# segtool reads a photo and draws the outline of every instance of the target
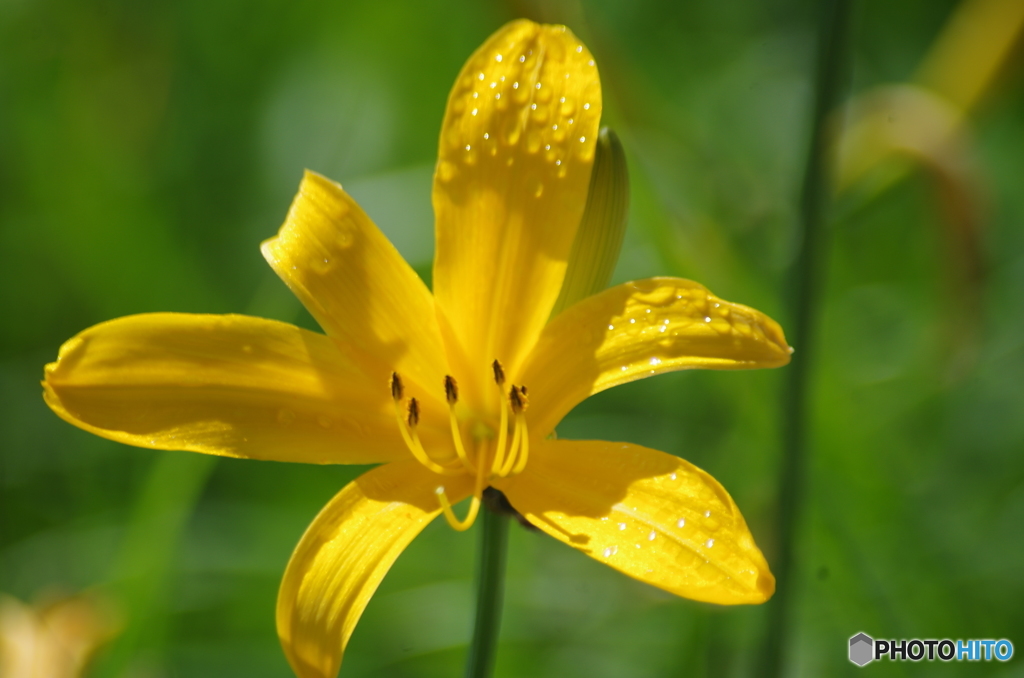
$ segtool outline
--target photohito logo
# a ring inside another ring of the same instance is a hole
[[[874,660],[878,660],[884,657],[892,661],[921,661],[922,659],[947,661],[1008,661],[1013,655],[1013,643],[1006,639],[972,639],[968,640],[934,639],[907,639],[894,640],[874,639],[861,631],[849,639],[849,660],[859,666],[864,666]]]

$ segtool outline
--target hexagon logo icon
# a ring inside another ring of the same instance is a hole
[[[849,639],[849,660],[853,663],[862,667],[873,660],[873,639],[862,631]]]

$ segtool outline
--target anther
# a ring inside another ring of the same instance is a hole
[[[445,389],[446,399],[449,405],[453,405],[457,403],[458,399],[458,387],[454,378],[449,375],[445,377]]]
[[[510,388],[509,396],[509,400],[513,413],[517,415],[521,414],[526,408],[527,402],[525,389],[514,385]]]
[[[500,386],[504,384],[505,380],[505,376],[503,368],[500,362],[496,358],[492,364],[495,382]]]
[[[418,402],[416,398],[411,398],[408,405],[408,416],[407,420],[410,427],[414,428],[418,425],[420,412]]]
[[[390,385],[392,397],[395,401],[399,401],[402,399],[404,390],[401,379],[397,372],[393,371],[391,374]]]

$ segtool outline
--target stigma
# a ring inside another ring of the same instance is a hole
[[[504,368],[496,358],[490,366],[495,388],[500,392],[497,436],[479,436],[479,430],[490,431],[489,427],[472,426],[477,422],[460,420],[456,413],[456,407],[459,401],[459,389],[455,378],[450,375],[445,376],[443,387],[449,410],[449,425],[457,459],[443,463],[434,458],[423,445],[417,431],[421,414],[419,402],[415,396],[406,399],[405,386],[398,372],[392,372],[389,384],[398,428],[409,451],[418,462],[432,472],[442,476],[471,475],[474,479],[474,489],[469,510],[465,518],[459,520],[456,516],[442,484],[436,490],[440,507],[449,525],[457,531],[467,530],[477,517],[484,492],[492,480],[522,473],[527,464],[529,455],[529,439],[525,413],[528,406],[527,389],[524,385],[512,385],[506,390]],[[470,447],[466,446],[463,434],[463,427],[478,434],[469,436]]]

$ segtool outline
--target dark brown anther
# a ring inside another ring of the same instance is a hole
[[[528,395],[527,394],[527,388],[524,384],[520,387],[521,393],[524,396]]]
[[[390,381],[390,385],[392,397],[395,401],[400,401],[403,397],[404,388],[401,379],[397,372],[392,372]]]
[[[492,364],[495,382],[500,386],[504,384],[505,380],[505,376],[503,368],[500,362],[496,358]]]
[[[446,375],[445,380],[445,389],[446,399],[449,404],[452,405],[456,404],[458,400],[458,387],[456,381],[450,375]]]
[[[420,414],[418,402],[416,398],[411,398],[408,405],[408,425],[413,428],[417,426]]]
[[[521,414],[525,407],[525,399],[523,394],[519,387],[513,385],[510,390],[509,397],[511,408],[516,415]]]

